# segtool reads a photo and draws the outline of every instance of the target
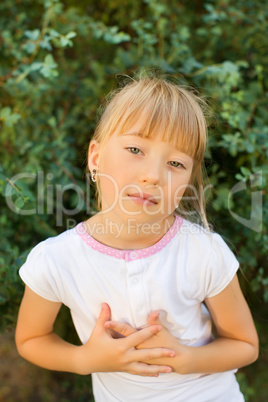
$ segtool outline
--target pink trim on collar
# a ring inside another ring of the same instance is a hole
[[[94,239],[86,230],[82,221],[75,227],[77,233],[85,243],[93,249],[97,251],[115,258],[123,259],[127,261],[131,261],[142,258],[145,258],[157,253],[165,247],[174,237],[178,232],[183,222],[182,218],[176,215],[175,220],[170,229],[166,233],[157,243],[152,246],[146,248],[134,250],[121,250],[110,247],[103,244]]]

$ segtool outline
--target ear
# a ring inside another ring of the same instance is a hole
[[[92,140],[89,145],[88,154],[88,166],[91,173],[93,169],[99,170],[98,169],[99,162],[100,156],[100,145],[96,140]]]

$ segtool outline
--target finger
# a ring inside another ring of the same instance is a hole
[[[147,376],[158,376],[159,373],[170,373],[173,371],[171,367],[170,366],[154,365],[138,362],[133,365],[133,367],[137,373],[138,375]]]
[[[138,349],[134,351],[133,352],[133,356],[135,356],[135,361],[145,362],[155,359],[166,357],[170,357],[172,358],[176,356],[176,354],[173,350],[164,348],[151,348],[147,349]]]
[[[153,312],[149,314],[149,324],[152,325],[157,324],[161,324],[161,322],[159,318],[159,311],[153,311]]]
[[[137,331],[126,338],[124,340],[126,343],[128,348],[137,346],[138,345],[144,342],[151,337],[160,331],[161,331],[162,327],[159,325],[152,325],[150,326],[145,328],[141,330]]]
[[[121,334],[126,337],[136,332],[137,332],[137,330],[128,324],[118,321],[109,321],[104,324],[105,328],[114,330],[115,331]]]
[[[97,321],[96,325],[101,325],[99,326],[103,327],[105,323],[106,322],[111,319],[111,311],[109,305],[106,303],[102,303],[101,310],[98,318]]]

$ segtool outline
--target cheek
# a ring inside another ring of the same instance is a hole
[[[173,187],[172,190],[173,197],[174,201],[174,203],[178,203],[179,199],[182,197],[189,186],[192,186],[188,183],[190,182],[191,174],[187,174],[180,178]]]
[[[104,199],[109,203],[115,201],[118,197],[121,190],[124,184],[124,171],[121,166],[118,162],[118,160],[113,160],[114,163],[110,163],[106,165],[105,163],[101,166],[102,170],[100,172],[100,187],[101,193]]]
[[[104,172],[104,173],[112,175],[115,177],[122,175],[123,170],[125,173],[128,171],[127,166],[129,165],[129,161],[126,156],[126,152],[123,150],[116,150],[110,149],[105,152],[104,152],[101,160],[99,165],[100,171]]]

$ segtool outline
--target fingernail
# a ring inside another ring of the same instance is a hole
[[[175,357],[177,355],[174,353],[170,353],[169,356],[171,357]]]
[[[166,369],[165,372],[168,373],[172,372],[172,369]]]

